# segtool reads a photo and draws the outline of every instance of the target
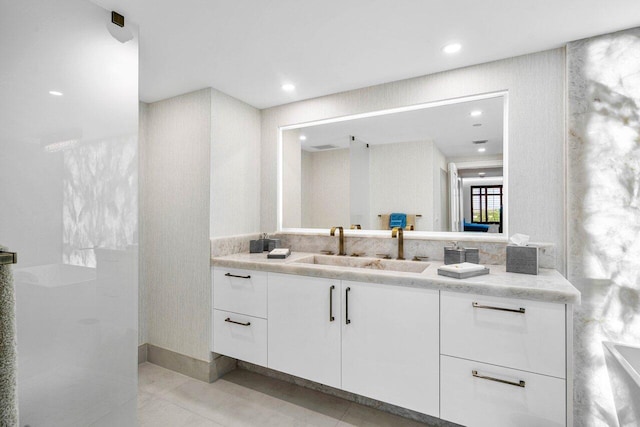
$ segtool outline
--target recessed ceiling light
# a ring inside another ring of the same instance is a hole
[[[478,148],[478,152],[485,152],[486,150],[486,148],[482,147],[480,148]]]
[[[485,177],[486,173],[484,172],[480,172],[477,174],[481,177]]]
[[[52,90],[48,92],[50,93],[48,94],[55,96],[62,96],[63,94],[63,93],[59,91]]]
[[[451,54],[456,53],[461,50],[461,44],[457,43],[452,43],[443,47],[442,49],[444,53]]]
[[[295,88],[296,87],[292,84],[288,83],[287,84],[283,84],[281,88],[282,88],[282,90],[289,92],[293,91]]]
[[[470,113],[471,118],[472,117],[476,117],[482,115],[482,111],[480,110],[475,110]]]
[[[301,141],[304,141],[308,138],[304,135],[300,135],[299,138]]]

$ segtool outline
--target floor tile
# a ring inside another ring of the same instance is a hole
[[[172,390],[165,395],[166,399],[180,406],[226,426],[288,426],[303,425],[291,416],[277,412],[282,403],[276,399],[264,394],[254,392],[249,389],[233,384],[221,379],[212,384],[208,384],[194,380],[188,382]]]
[[[220,425],[212,421],[156,396],[154,396],[138,409],[138,426],[143,427],[147,426],[152,427],[220,427]]]
[[[363,426],[374,427],[425,427],[426,424],[411,420],[359,404],[352,403],[337,427]]]
[[[191,378],[175,372],[147,362],[144,363],[139,365],[138,374],[138,390],[151,394],[160,395],[185,383]]]
[[[270,378],[243,370],[236,370],[224,377],[225,381],[268,395],[281,401],[283,409],[289,414],[299,419],[309,421],[327,418],[327,422],[340,420],[350,406],[350,402],[340,398],[275,379]]]
[[[235,370],[210,385],[145,362],[140,367],[138,411],[141,426],[204,426],[247,427],[259,426],[296,427],[300,426],[329,427],[369,426],[374,427],[426,427],[423,424],[316,391],[244,370]]]

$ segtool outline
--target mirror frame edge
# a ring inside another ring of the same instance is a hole
[[[504,212],[503,217],[503,233],[495,233],[495,236],[488,236],[484,233],[441,231],[414,231],[405,235],[405,239],[444,240],[490,242],[508,242],[509,197],[508,193],[509,187],[508,158],[509,136],[509,90],[503,90],[433,101],[405,106],[335,117],[288,125],[278,126],[277,151],[277,201],[276,234],[328,235],[330,229],[318,228],[283,228],[283,131],[321,125],[325,124],[417,110],[478,100],[503,97],[503,185],[505,189],[503,199]],[[345,236],[369,237],[374,238],[389,237],[389,230],[356,230],[344,229]]]

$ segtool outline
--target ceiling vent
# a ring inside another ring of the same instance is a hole
[[[477,145],[484,144],[488,142],[488,140],[475,140],[473,141],[472,142],[472,143]]]
[[[323,145],[311,146],[311,148],[318,150],[327,150],[339,148],[338,146],[327,144],[328,145]]]

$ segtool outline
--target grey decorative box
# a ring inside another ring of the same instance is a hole
[[[445,247],[444,250],[444,263],[445,265],[462,263],[465,262],[465,250],[461,248]]]
[[[268,251],[272,251],[274,249],[279,248],[281,247],[281,243],[280,239],[264,239],[267,241]]]
[[[479,249],[475,248],[465,248],[465,262],[477,264],[479,264]]]
[[[537,275],[539,266],[538,247],[534,246],[522,246],[508,245],[506,248],[506,271],[516,273]]]
[[[477,271],[466,272],[462,273],[442,270],[440,269],[437,270],[438,275],[460,279],[464,279],[477,276],[489,274],[491,269],[486,268],[485,269]]]
[[[256,240],[250,240],[250,253],[261,253],[265,250],[264,245],[264,239],[258,239]]]

